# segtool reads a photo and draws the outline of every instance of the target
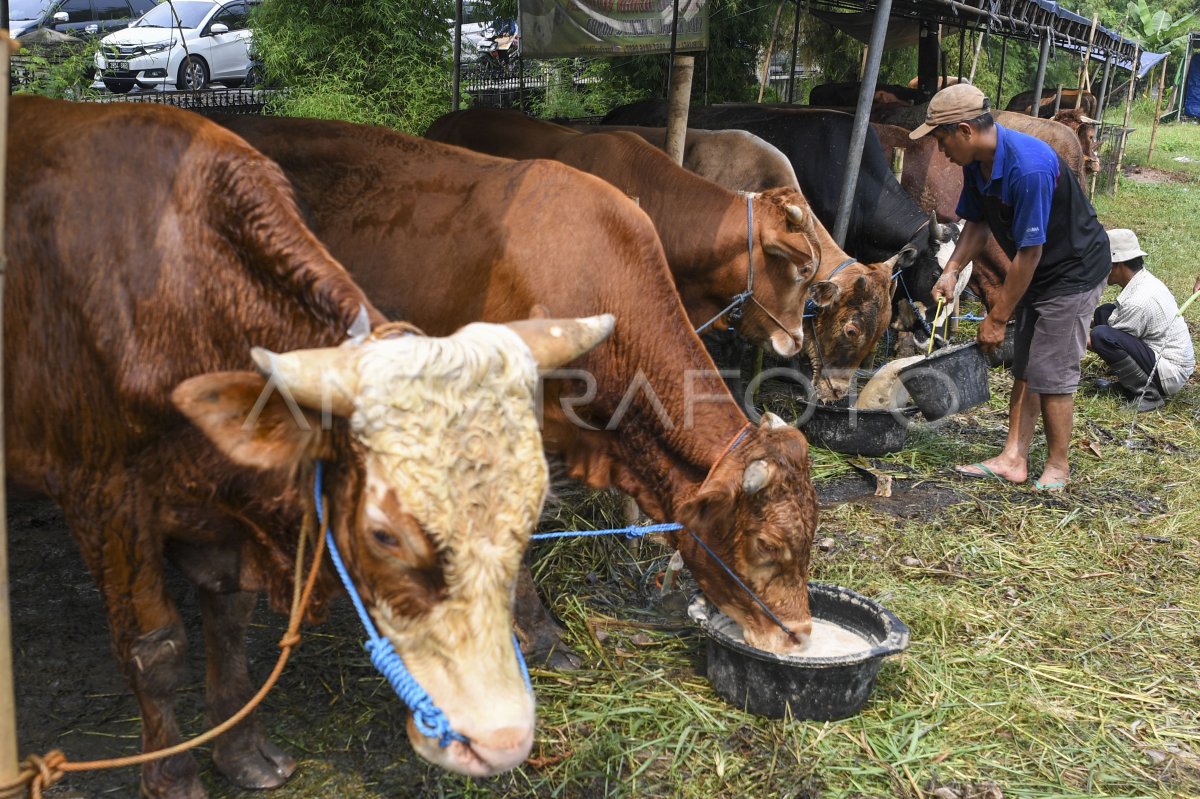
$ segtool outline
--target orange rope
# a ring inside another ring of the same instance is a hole
[[[141,764],[181,753],[214,739],[245,719],[266,696],[277,681],[292,651],[301,641],[299,629],[314,588],[324,554],[327,525],[325,521],[319,531],[316,550],[308,576],[301,591],[302,566],[306,538],[302,531],[297,548],[292,607],[289,616],[288,628],[279,643],[281,653],[273,670],[256,695],[240,710],[217,726],[188,741],[163,749],[126,757],[92,761],[72,762],[59,750],[52,750],[44,756],[30,755],[22,763],[22,768],[16,781],[0,785],[0,799],[17,799],[25,794],[26,785],[30,799],[42,799],[42,791],[57,783],[66,773],[114,768]],[[312,513],[307,509],[302,529],[308,529]]]

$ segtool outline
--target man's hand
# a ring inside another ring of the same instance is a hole
[[[948,265],[939,279],[935,284],[931,292],[932,297],[935,303],[939,297],[945,297],[948,301],[951,297],[957,281],[959,269],[951,269]]]
[[[1004,343],[1006,328],[1006,322],[998,321],[989,313],[980,324],[977,336],[980,347],[984,352],[991,352]]]

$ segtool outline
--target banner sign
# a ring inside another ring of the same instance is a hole
[[[635,55],[670,52],[674,0],[519,0],[521,45],[522,54],[534,57],[557,57]],[[708,40],[707,0],[679,0],[679,25],[675,44],[677,52],[689,52],[707,49]]]

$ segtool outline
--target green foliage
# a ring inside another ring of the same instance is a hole
[[[1139,0],[1127,4],[1128,23],[1132,29],[1132,36],[1140,40],[1144,48],[1153,52],[1164,52],[1170,50],[1182,52],[1186,45],[1186,36],[1195,24],[1195,15],[1191,11],[1175,19],[1157,3],[1153,7],[1148,5],[1145,0]]]
[[[547,118],[576,118],[602,115],[613,108],[647,96],[613,68],[609,59],[552,59],[536,63],[547,75],[545,94],[534,97],[530,110],[536,116]]]
[[[13,94],[31,94],[64,99],[76,99],[91,94],[96,94],[90,87],[95,72],[94,57],[97,47],[98,37],[86,37],[76,42],[67,42],[50,46],[43,45],[24,49],[19,53],[15,71],[19,71],[24,82],[12,85]]]
[[[450,32],[453,8],[449,0],[354,0],[332,3],[321,0],[266,0],[253,17],[254,45],[269,80],[289,89],[276,104],[279,113],[386,125],[412,133],[422,133],[431,121],[450,108],[451,43]]]

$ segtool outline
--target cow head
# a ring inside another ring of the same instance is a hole
[[[799,352],[803,342],[803,310],[806,291],[820,265],[820,251],[815,230],[816,218],[804,197],[796,189],[778,188],[752,197],[755,229],[753,297],[745,304],[739,332],[769,352],[788,358]]]
[[[1053,119],[1066,125],[1075,131],[1080,143],[1084,159],[1086,173],[1091,174],[1100,171],[1100,163],[1096,139],[1096,132],[1099,121],[1086,115],[1084,109],[1076,108],[1060,111]]]
[[[891,320],[891,305],[896,282],[891,279],[899,254],[888,261],[874,264],[852,263],[814,285],[810,293],[817,312],[810,318],[811,334],[806,340],[806,353],[813,367],[813,381],[819,399],[827,402],[839,399],[847,394],[855,370],[875,347]]]
[[[613,328],[611,315],[582,320],[518,322],[508,326],[473,324],[441,340],[417,335],[373,337],[339,347],[277,354],[255,349],[254,359],[263,374],[232,372],[206,374],[183,382],[174,393],[175,403],[227,457],[242,465],[300,475],[311,474],[314,460],[325,459],[329,525],[352,580],[376,625],[466,743],[456,741],[444,748],[408,723],[408,736],[418,753],[447,770],[485,777],[518,765],[531,750],[535,706],[519,667],[512,637],[512,606],[517,572],[547,491],[547,468],[533,403],[539,368],[564,364],[603,340]]]
[[[677,511],[678,522],[708,544],[777,617],[804,641],[812,630],[807,587],[809,557],[817,518],[817,503],[809,472],[809,458],[805,436],[769,412],[745,440],[718,461],[697,493]],[[707,598],[742,626],[747,644],[769,652],[787,652],[797,645],[772,621],[754,601],[686,531],[677,537],[678,548]]]
[[[902,331],[910,331],[925,340],[935,311],[931,290],[942,273],[942,262],[938,256],[945,257],[945,248],[957,238],[958,230],[954,225],[938,223],[935,213],[930,212],[929,222],[918,229],[909,245],[905,247],[897,257],[896,265],[899,269],[899,286],[893,297],[892,326]]]

